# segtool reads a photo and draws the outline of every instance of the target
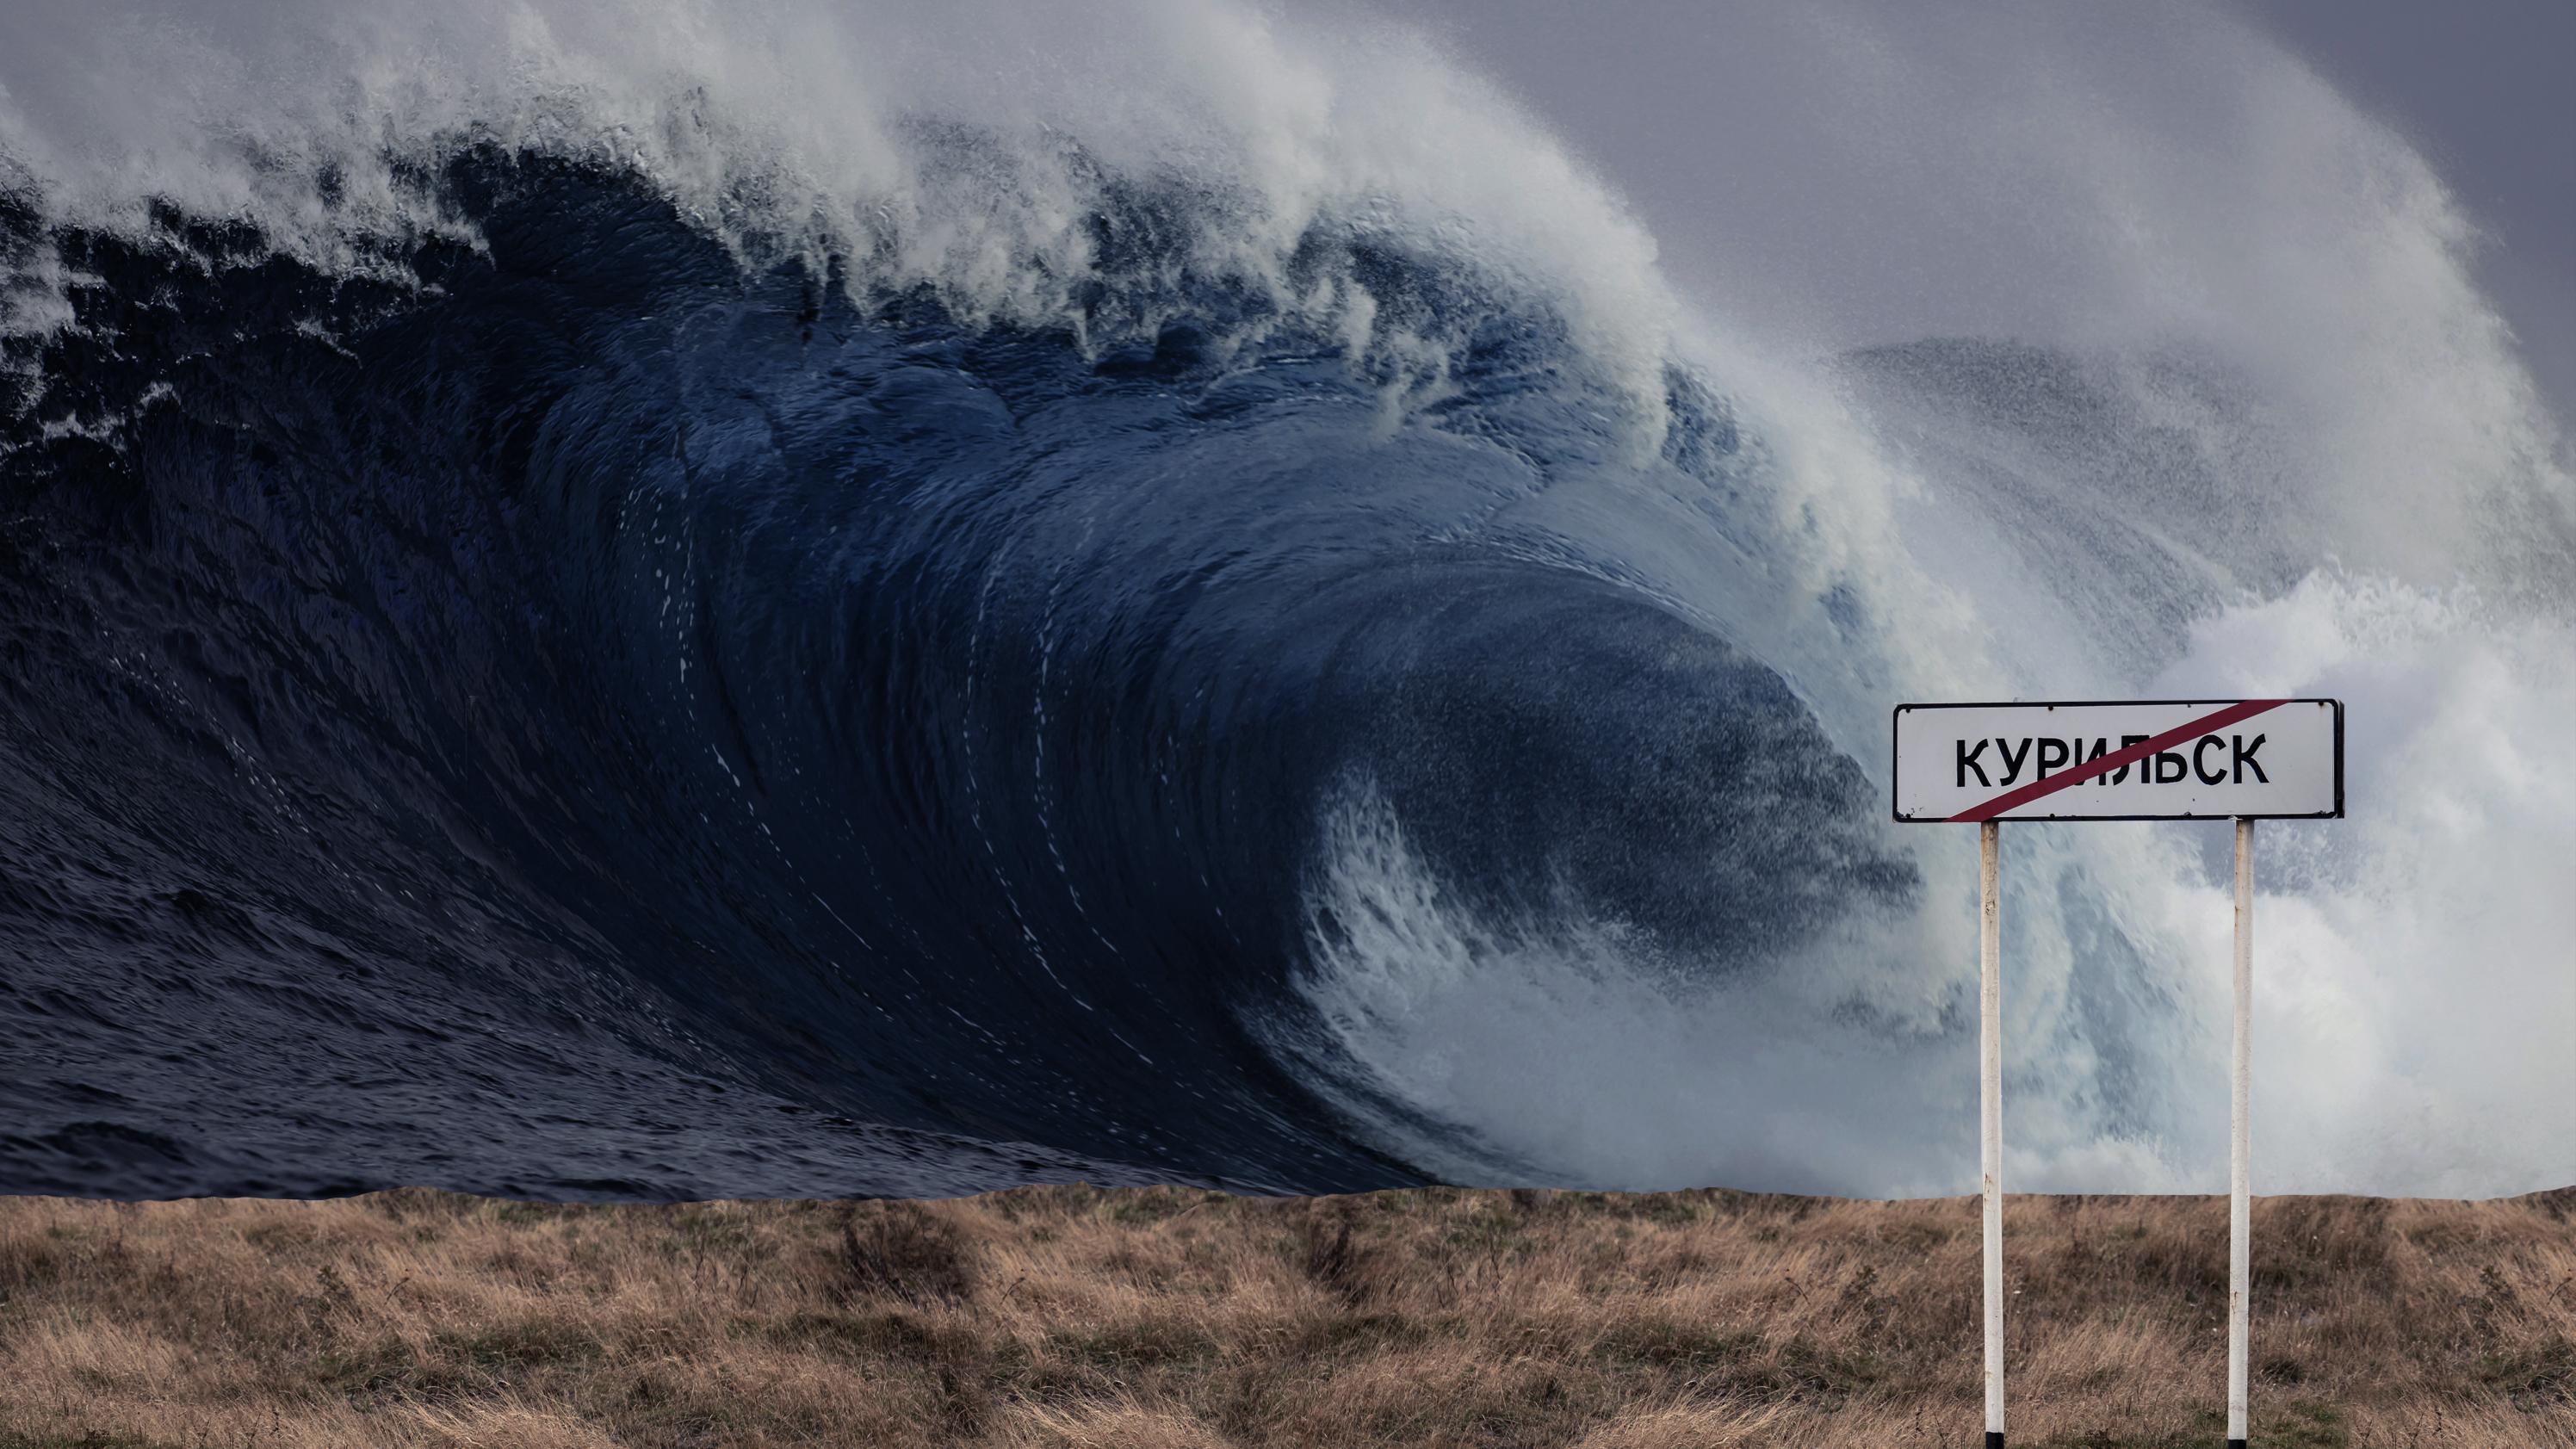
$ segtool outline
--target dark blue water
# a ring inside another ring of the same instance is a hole
[[[1457,342],[1444,395],[1390,427],[1383,366],[1295,324],[1177,250],[1191,196],[1109,186],[1092,224],[1103,276],[1077,325],[1039,331],[960,320],[935,297],[846,286],[848,262],[742,256],[618,174],[480,150],[416,180],[472,222],[483,244],[386,243],[378,282],[287,261],[248,230],[167,211],[149,238],[50,226],[23,200],[0,214],[13,255],[52,246],[76,274],[73,326],[9,343],[0,450],[0,1189],[94,1194],[314,1193],[413,1183],[551,1196],[945,1192],[1072,1176],[1333,1191],[1421,1180],[1266,1046],[1312,1007],[1288,985],[1320,932],[1306,895],[1330,802],[1365,778],[1453,891],[1503,916],[1581,901],[1707,969],[1751,968],[1850,912],[1903,903],[1916,874],[1879,845],[1876,796],[1777,674],[1598,555],[1514,522],[1533,501],[1615,514],[1639,478],[1680,478],[1712,509],[1761,486],[1731,413],[1677,371],[1660,456],[1622,458],[1612,395],[1545,311],[1503,301],[1469,267],[1357,229],[1309,238],[1312,256],[1364,281],[1382,315],[1436,316]]]

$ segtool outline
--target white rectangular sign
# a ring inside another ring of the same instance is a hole
[[[2343,813],[2342,706],[2329,699],[2276,700],[1996,704],[1903,704],[1894,711],[1894,815],[1901,822],[1967,822],[2020,819],[2179,819],[2239,817],[2340,817]]]

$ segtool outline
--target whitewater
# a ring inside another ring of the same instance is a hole
[[[1975,1180],[1974,834],[1889,820],[1888,710],[1903,699],[2340,697],[2348,708],[2348,819],[2265,826],[2256,983],[2257,1190],[2488,1196],[2576,1182],[2576,514],[2564,438],[2472,275],[2480,235],[2425,159],[2294,58],[2211,10],[2142,22],[2189,120],[2055,26],[2000,24],[2044,78],[2009,115],[1920,33],[1867,7],[1827,7],[1799,60],[1894,160],[1925,129],[1972,137],[2061,266],[1981,323],[1903,338],[1822,316],[1830,281],[1741,264],[1683,288],[1623,195],[1443,42],[1362,14],[1145,0],[1084,9],[609,0],[226,7],[34,2],[0,49],[0,1012],[0,1188],[113,1195],[339,1191],[406,1183],[563,1197],[946,1192],[1077,1177],[1321,1192],[1417,1181],[1947,1194]],[[2006,1174],[2017,1191],[2209,1191],[2223,1182],[2230,889],[2221,827],[2118,823],[2005,829]],[[1708,144],[1795,149],[1813,138],[1748,128]]]

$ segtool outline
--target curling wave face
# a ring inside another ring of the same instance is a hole
[[[1642,234],[1507,107],[1426,54],[1329,54],[1225,10],[1150,5],[1068,46],[1140,87],[1112,105],[1046,69],[962,112],[930,41],[854,63],[880,94],[818,121],[740,82],[814,62],[703,46],[695,10],[569,7],[425,38],[434,84],[387,82],[356,32],[320,24],[356,88],[207,124],[153,97],[120,124],[167,144],[84,152],[79,125],[3,113],[0,633],[13,661],[0,697],[0,933],[29,968],[0,986],[11,1059],[0,1183],[17,1190],[309,1192],[413,1182],[563,1196],[955,1191],[1058,1176],[1327,1191],[1425,1179],[1942,1190],[1968,1160],[1961,863],[1884,822],[1883,711],[1897,695],[2055,680],[2319,689],[2283,668],[2407,656],[2413,674],[2325,684],[2402,696],[2438,670],[2536,717],[2570,695],[2549,579],[2564,479],[2496,484],[2525,526],[2488,573],[2525,602],[2505,619],[2461,589],[2318,570],[2333,544],[2269,522],[2241,380],[2200,358],[2111,365],[2037,348],[1959,342],[1858,353],[1813,387],[1679,343]],[[2206,877],[2175,839],[2034,831],[2013,901],[2027,1182],[2135,1187],[2185,1182],[2214,1145],[2192,989]],[[2288,955],[2321,972],[2388,920],[2385,881],[2417,865],[2386,838],[2293,852]],[[2382,1158],[2502,1190],[2546,1163],[2479,1155],[2429,1168],[2410,1135]],[[1464,161],[1409,137],[1464,116],[1493,142]],[[2554,923],[2515,906],[2491,943],[2515,964]],[[226,75],[274,81],[255,37],[224,52]]]
[[[96,862],[154,844],[155,865],[67,885],[49,913],[111,909],[192,977],[240,970],[266,1024],[227,994],[186,1027],[220,1061],[222,1037],[326,1039],[350,1052],[352,1099],[373,1096],[354,1033],[399,1030],[373,994],[299,984],[392,976],[519,1039],[557,979],[613,968],[583,1026],[717,1062],[780,1099],[874,1123],[1030,1142],[1154,1170],[1311,1187],[1404,1180],[1268,1059],[1246,1025],[1288,1007],[1303,931],[1302,879],[1341,781],[1369,777],[1416,823],[1445,874],[1499,905],[1540,889],[1613,911],[1681,951],[1749,964],[1843,911],[1907,898],[1914,872],[1858,828],[1875,797],[1779,678],[1549,530],[1544,495],[1653,478],[1723,489],[1744,470],[1724,411],[1676,381],[1665,457],[1605,466],[1607,386],[1583,384],[1558,326],[1490,311],[1449,369],[1437,427],[1383,427],[1383,391],[1331,336],[1243,322],[1241,289],[1183,290],[1155,334],[1085,350],[1068,331],[964,325],[935,300],[886,298],[867,312],[795,265],[750,272],[656,198],[599,170],[476,151],[438,182],[483,243],[406,257],[426,296],[383,299],[278,258],[202,267],[234,237],[177,219],[158,245],[60,235],[82,316],[40,355],[46,398],[21,412],[10,465],[31,505],[14,548],[12,628],[47,661],[22,671],[14,815]],[[1457,267],[1345,241],[1384,306],[1460,315],[1480,308]],[[1134,195],[1096,219],[1105,247],[1150,244],[1182,202]],[[1666,852],[1750,803],[1769,819],[1724,842],[1714,874]],[[44,1049],[65,1061],[174,1024],[146,1017],[73,1028]],[[145,338],[236,331],[203,354]],[[122,416],[107,439],[46,417]]]

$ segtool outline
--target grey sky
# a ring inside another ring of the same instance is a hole
[[[2022,88],[2054,97],[2029,125],[2081,128],[2097,95],[2223,157],[2231,142],[2218,128],[2247,122],[2204,76],[2225,71],[2228,28],[2180,6],[1813,6],[1778,3],[1573,5],[1556,0],[1422,0],[1386,8],[1442,37],[1463,59],[1501,80],[1628,196],[1660,242],[1670,272],[1749,322],[1796,322],[1822,347],[1948,331],[2010,331],[2104,282],[2074,261],[2083,240],[2015,231],[2006,218],[2051,216],[2040,169],[1975,159],[2005,138]],[[2562,421],[2576,419],[2576,96],[2564,77],[2576,53],[2576,7],[2561,0],[2472,0],[2436,7],[2391,0],[2237,0],[2219,9],[2271,34],[2430,158],[2487,235],[2477,279],[2516,331],[2540,389]],[[1919,93],[1897,105],[1875,89],[1872,48],[1883,43],[1931,58],[1900,84]],[[2261,178],[2249,173],[2232,195],[2241,210]],[[1748,295],[1745,278],[1758,278],[1771,295]]]
[[[2401,128],[2426,153],[2493,237],[2481,261],[2481,280],[2516,329],[2534,373],[2561,420],[2576,426],[2576,90],[2568,76],[2576,60],[2576,5],[2563,0],[2458,0],[2435,6],[2400,0],[2250,0],[2249,13],[2307,57],[2365,107]]]

